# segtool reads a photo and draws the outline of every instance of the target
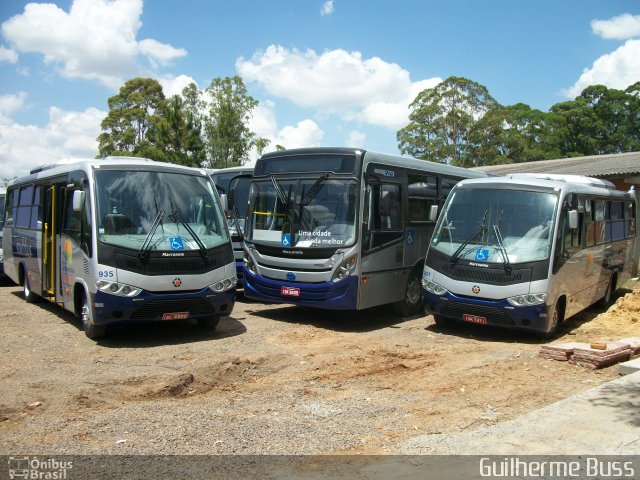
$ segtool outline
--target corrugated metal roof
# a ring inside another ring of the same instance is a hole
[[[605,178],[619,177],[640,174],[640,152],[630,152],[626,153],[602,155],[538,161],[487,166],[473,168],[477,170],[497,174],[520,173],[545,173],[574,174]]]

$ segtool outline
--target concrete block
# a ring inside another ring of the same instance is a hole
[[[625,362],[619,364],[619,375],[628,375],[640,371],[640,358],[636,358],[636,359]]]

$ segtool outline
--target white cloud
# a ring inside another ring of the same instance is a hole
[[[27,97],[27,92],[20,92],[17,94],[11,94],[0,96],[0,118],[1,120],[4,116],[8,116],[15,111],[22,107]]]
[[[363,59],[360,52],[349,52],[339,49],[319,54],[312,50],[303,51],[272,45],[264,51],[256,52],[250,60],[239,58],[236,62],[236,70],[246,81],[259,83],[269,94],[286,99],[300,106],[316,108],[326,113],[337,113],[345,118],[393,128],[406,124],[408,117],[408,105],[426,85],[433,86],[442,80],[436,78],[413,83],[407,70],[394,63],[388,63],[378,57]]]
[[[7,62],[13,64],[15,64],[18,60],[18,55],[16,51],[12,49],[4,47],[5,46],[0,46],[0,62]]]
[[[366,139],[366,133],[359,131],[352,131],[348,134],[345,145],[352,147],[363,147]]]
[[[137,41],[136,37],[141,24],[142,0],[74,0],[68,13],[54,4],[30,3],[25,6],[24,12],[11,18],[1,25],[2,34],[17,52],[42,54],[46,64],[54,65],[65,78],[79,78],[97,81],[115,90],[123,84],[123,78],[139,75],[143,69],[138,62],[140,53],[147,57],[152,67],[169,63],[173,59],[186,55],[186,51],[151,39]]]
[[[163,88],[164,95],[168,98],[174,95],[181,94],[184,88],[191,83],[196,83],[192,77],[185,75],[180,75],[176,77],[171,76],[167,76],[158,78],[158,82],[160,83]]]
[[[632,38],[640,35],[640,15],[632,15],[627,13],[612,18],[608,20],[593,20],[591,23],[593,33],[607,39],[616,39],[623,40]]]
[[[333,14],[334,10],[333,0],[329,0],[324,3],[322,7],[320,12],[321,16],[325,16]]]
[[[64,111],[57,107],[50,107],[49,112],[49,121],[45,127],[18,124],[8,117],[0,116],[0,169],[4,178],[9,178],[26,175],[30,169],[42,164],[55,162],[64,158],[75,157],[95,157],[98,149],[97,137],[100,132],[100,123],[107,113],[94,108],[89,108],[81,112]]]
[[[162,43],[152,39],[146,39],[139,42],[139,48],[140,52],[148,56],[153,64],[159,64],[163,66],[170,64],[174,59],[186,56],[188,52],[184,49],[179,49],[175,48],[170,45]]]
[[[640,40],[628,40],[625,44],[621,46],[613,52],[606,54],[595,60],[590,69],[585,69],[574,85],[564,92],[568,97],[573,98],[579,95],[585,87],[592,85],[604,85],[610,88],[623,89],[636,82],[640,79]]]

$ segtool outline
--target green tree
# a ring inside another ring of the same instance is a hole
[[[204,132],[207,149],[209,166],[215,168],[223,168],[240,165],[248,158],[248,154],[255,141],[255,135],[247,126],[254,108],[258,105],[258,101],[249,95],[242,79],[238,76],[222,78],[218,77],[214,78],[206,91],[210,98],[208,114],[204,122]]]
[[[109,112],[101,124],[102,133],[98,136],[99,148],[98,158],[103,158],[109,155],[120,155],[143,156],[150,154],[153,150],[147,138],[147,132],[157,122],[165,100],[161,85],[155,79],[145,78],[135,78],[126,82],[120,89],[118,94],[108,99]]]
[[[166,162],[194,167],[202,167],[206,159],[204,143],[201,137],[201,123],[187,107],[185,101],[177,94],[167,101],[162,111],[162,115],[153,127],[149,129],[147,136],[153,150],[153,158]]]
[[[265,138],[258,138],[254,143],[256,148],[257,154],[258,157],[262,156],[263,153],[266,148],[271,142],[271,141]]]
[[[423,90],[410,105],[409,124],[397,132],[400,152],[422,159],[467,167],[473,163],[468,150],[469,135],[475,123],[489,111],[499,106],[484,86],[462,77],[451,77],[432,88]]]

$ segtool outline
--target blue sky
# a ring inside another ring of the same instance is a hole
[[[380,0],[197,0],[69,0],[46,3],[4,0],[0,1],[0,179],[25,174],[33,166],[71,156],[96,156],[100,121],[106,116],[107,101],[127,79],[146,75],[158,79],[169,96],[192,80],[204,89],[214,77],[241,74],[252,96],[260,102],[250,126],[260,135],[289,148],[307,146],[354,146],[397,154],[396,131],[408,122],[408,105],[419,92],[452,75],[466,77],[486,86],[495,99],[505,105],[523,102],[546,112],[553,104],[575,97],[588,84],[599,83],[620,89],[640,80],[640,3],[636,0],[538,0],[530,2],[507,0],[406,0],[402,1]]]

